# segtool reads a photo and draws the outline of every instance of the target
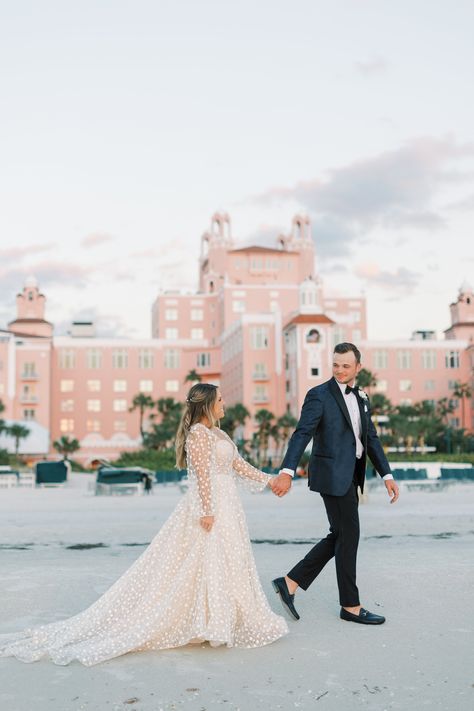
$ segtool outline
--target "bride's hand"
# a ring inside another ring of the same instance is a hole
[[[204,516],[200,518],[200,525],[208,532],[210,531],[214,523],[214,516]]]

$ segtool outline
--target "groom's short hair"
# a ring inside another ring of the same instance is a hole
[[[334,353],[342,354],[347,353],[351,351],[354,353],[357,363],[361,363],[361,354],[357,347],[353,344],[348,342],[343,342],[336,345],[334,349]]]

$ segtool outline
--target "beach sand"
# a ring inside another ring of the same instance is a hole
[[[28,665],[11,658],[0,658],[0,711],[166,711],[184,709],[191,711],[251,711],[259,709],[351,711],[355,709],[444,709],[448,711],[469,711],[474,708],[474,616],[471,608],[474,588],[474,484],[454,484],[440,491],[411,491],[403,486],[399,502],[391,506],[383,484],[378,480],[369,490],[368,501],[360,506],[361,534],[358,561],[358,582],[363,606],[388,618],[384,626],[372,627],[340,621],[334,562],[330,562],[307,592],[298,592],[295,601],[302,620],[289,622],[290,635],[267,647],[252,650],[219,648],[202,645],[149,653],[131,653],[88,669],[77,662],[62,668],[45,659]],[[182,495],[175,485],[156,487],[152,496],[94,497],[87,488],[91,476],[74,474],[65,489],[1,490],[0,499],[2,526],[0,557],[2,583],[0,632],[8,632],[69,617],[87,607],[120,576],[145,548]],[[273,609],[283,614],[279,601],[271,586],[271,579],[285,573],[327,530],[327,520],[320,496],[308,491],[305,481],[297,481],[288,497],[277,499],[269,491],[259,495],[242,493],[260,577]]]

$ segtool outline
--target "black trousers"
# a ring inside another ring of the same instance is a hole
[[[357,488],[359,477],[359,462],[357,462],[350,488],[343,496],[333,496],[321,493],[325,506],[330,528],[329,534],[315,545],[300,562],[295,565],[286,575],[304,590],[308,588],[330,559],[335,557],[336,571],[340,605],[346,607],[356,606],[360,604],[358,589],[356,583],[356,560],[360,533],[358,509],[358,499]]]

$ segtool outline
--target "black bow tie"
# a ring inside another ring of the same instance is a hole
[[[357,388],[346,385],[345,392],[346,395],[351,393],[351,392],[355,394]]]

